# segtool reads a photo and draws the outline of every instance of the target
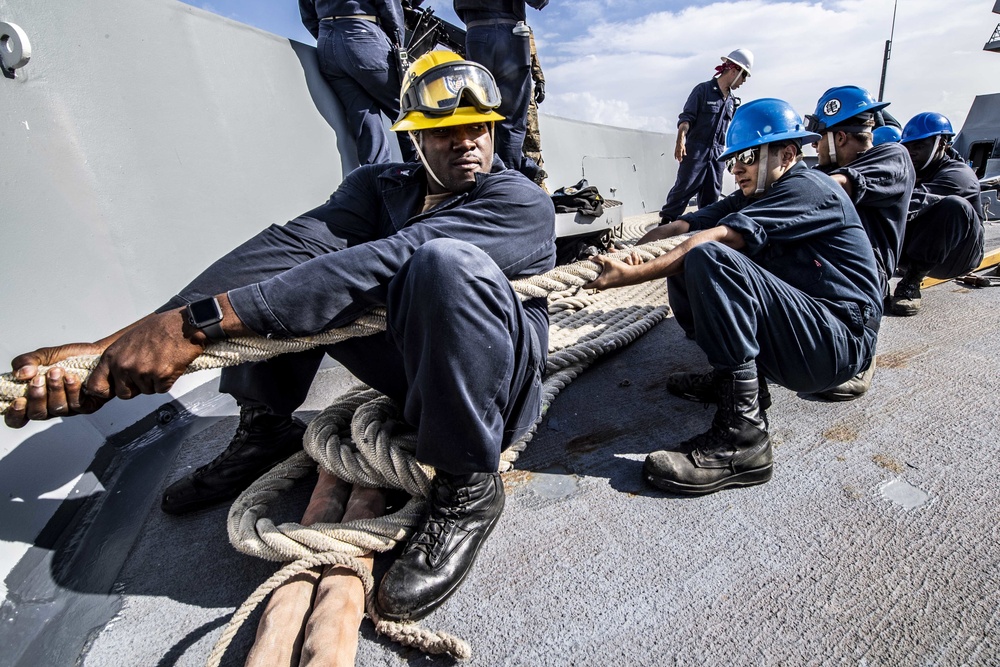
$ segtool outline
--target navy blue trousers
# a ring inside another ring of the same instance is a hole
[[[907,222],[900,264],[919,271],[926,271],[931,277],[941,279],[952,278],[966,273],[976,268],[984,257],[984,227],[972,205],[962,197],[951,195],[934,204]]]
[[[320,71],[343,106],[356,146],[359,165],[391,162],[391,156],[388,137],[383,124],[382,113],[393,123],[399,115],[400,76],[388,38],[376,24],[360,19],[321,20],[317,45]],[[416,161],[416,153],[405,133],[398,133],[397,138],[404,161]]]
[[[813,393],[827,389],[851,378],[866,366],[874,353],[878,332],[865,328],[857,332],[832,315],[820,302],[763,269],[743,254],[720,243],[710,242],[695,246],[684,258],[684,272],[668,279],[669,300],[676,319],[688,335],[698,343],[715,369],[725,371],[750,370],[755,363],[758,374],[794,391]]]
[[[289,414],[302,404],[324,353],[329,354],[362,381],[401,403],[405,421],[417,428],[417,460],[452,473],[496,471],[501,450],[526,432],[540,415],[541,375],[547,341],[540,341],[508,279],[482,250],[468,243],[452,239],[436,239],[421,246],[391,281],[387,303],[388,324],[386,333],[354,338],[322,349],[287,355],[223,370],[220,390],[233,395],[242,405],[263,405],[278,414]]]
[[[483,65],[493,74],[502,97],[502,103],[496,111],[506,119],[496,123],[494,150],[508,168],[520,169],[522,162],[522,151],[526,130],[527,115],[531,92],[530,63],[530,43],[528,35],[519,36],[512,33],[513,25],[509,22],[498,22],[491,24],[473,26],[466,31],[466,54],[468,59]]]
[[[697,196],[697,206],[703,208],[717,201],[721,193],[724,165],[722,161],[708,158],[696,159],[689,154],[680,162],[676,180],[661,208],[660,214],[661,220],[674,221],[683,213],[692,197]]]

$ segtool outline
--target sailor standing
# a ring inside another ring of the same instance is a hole
[[[723,162],[719,159],[725,148],[726,131],[741,100],[731,93],[741,86],[750,75],[753,63],[753,55],[749,50],[740,48],[721,58],[724,63],[717,67],[715,77],[694,87],[678,119],[678,130],[674,157],[680,163],[676,180],[660,212],[661,221],[669,224],[682,214],[692,196],[697,196],[698,207],[702,208],[717,201],[722,190]]]
[[[396,53],[404,43],[404,19],[400,0],[299,0],[300,13],[304,25],[317,40],[317,52],[320,71],[343,106],[356,148],[359,165],[391,162],[389,138],[383,124],[382,114],[394,121],[399,113],[400,71]],[[403,161],[415,161],[417,156],[405,135],[397,135]]]
[[[538,10],[544,9],[549,0],[454,0],[454,10],[466,26],[466,57],[485,66],[493,74],[503,100],[497,111],[505,119],[496,123],[495,152],[508,168],[520,169],[522,165],[522,150],[526,132],[526,122],[529,103],[532,92],[530,46],[531,29],[525,24],[526,16],[525,3]]]

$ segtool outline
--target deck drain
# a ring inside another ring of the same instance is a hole
[[[537,495],[549,499],[556,499],[568,496],[575,492],[578,487],[578,477],[561,468],[549,468],[543,471],[533,472],[528,485]]]
[[[883,497],[901,506],[906,509],[913,509],[927,504],[932,498],[930,494],[902,480],[897,479],[885,483],[881,485],[880,490]]]

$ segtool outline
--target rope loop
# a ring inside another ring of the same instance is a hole
[[[347,392],[315,417],[305,432],[303,452],[296,453],[251,484],[232,505],[226,522],[230,540],[238,551],[272,561],[289,562],[268,579],[237,609],[215,646],[206,664],[216,667],[244,621],[271,592],[296,574],[325,564],[349,568],[363,581],[367,610],[377,632],[398,643],[432,654],[448,654],[459,660],[471,657],[470,644],[449,634],[427,630],[414,623],[398,623],[379,618],[374,606],[374,583],[370,572],[358,559],[363,553],[388,551],[409,537],[424,515],[434,469],[415,461],[416,434],[403,423],[399,407],[376,391],[362,385]],[[548,297],[550,319],[550,346],[542,394],[542,416],[557,394],[601,355],[625,346],[670,314],[662,286],[649,283],[589,294],[580,287],[598,276],[601,267],[593,261],[583,261],[511,283],[521,299]],[[277,525],[266,515],[271,505],[299,480],[312,474],[317,465],[342,480],[368,487],[401,489],[412,496],[405,506],[388,516],[342,523],[320,523],[306,527],[294,522]],[[225,367],[333,344],[355,336],[369,335],[385,330],[385,309],[372,310],[347,327],[300,339],[241,338],[213,343],[186,371]],[[623,249],[611,256],[622,260],[634,251],[646,262],[676,247],[680,240],[675,238]],[[5,413],[13,400],[26,394],[27,384],[7,373],[0,376],[0,413]],[[536,431],[541,417],[526,434],[502,453],[499,472],[509,471]],[[86,381],[100,357],[73,357],[56,364]],[[623,229],[623,234],[641,234],[641,229]]]

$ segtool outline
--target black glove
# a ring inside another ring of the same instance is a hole
[[[535,81],[534,84],[534,99],[537,104],[541,104],[545,98],[545,92],[544,81]]]

